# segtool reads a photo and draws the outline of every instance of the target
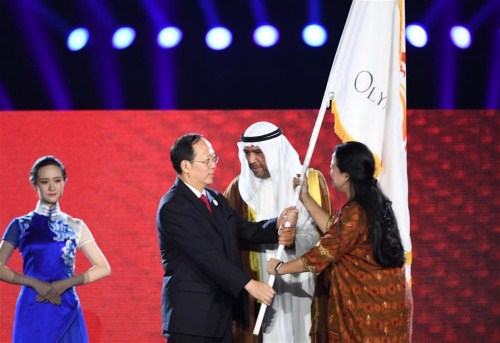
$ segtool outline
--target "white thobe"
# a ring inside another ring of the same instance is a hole
[[[267,308],[262,327],[263,343],[305,343],[310,342],[311,314],[311,306],[315,283],[313,273],[301,273],[281,275],[276,277],[274,288],[277,293],[271,306]],[[300,202],[296,205],[299,212],[299,219],[296,227],[295,248],[285,249],[280,259],[284,261],[289,261],[300,257],[311,248],[316,245],[319,240],[319,234],[309,214]],[[259,199],[262,199],[255,209],[257,221],[279,216],[281,209],[277,209],[275,205],[272,183],[271,179],[263,179],[259,186]],[[268,283],[269,275],[266,271],[266,265],[268,260],[275,257],[278,246],[277,244],[264,244],[259,246],[259,260],[261,281]]]

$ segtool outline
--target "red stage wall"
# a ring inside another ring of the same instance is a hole
[[[212,143],[220,159],[213,188],[222,191],[239,170],[236,145],[240,134],[253,122],[263,120],[270,121],[284,128],[285,134],[303,159],[317,114],[317,110],[264,111],[260,110],[218,111],[113,111],[1,112],[0,117],[0,233],[14,217],[27,213],[34,208],[37,198],[28,181],[29,170],[36,158],[48,154],[57,155],[67,167],[69,180],[61,204],[62,210],[85,221],[111,264],[112,277],[78,288],[92,342],[165,342],[161,335],[160,302],[162,270],[156,236],[155,217],[158,201],[176,178],[169,163],[169,147],[180,134],[193,131],[203,133]],[[409,164],[411,225],[413,246],[414,342],[500,342],[500,303],[498,299],[500,259],[498,247],[500,230],[498,211],[500,203],[495,186],[499,184],[498,153],[499,111],[408,111],[408,156]],[[339,142],[333,132],[333,117],[327,114],[310,166],[320,169],[328,178],[330,156],[334,145]],[[10,342],[14,309],[19,287],[0,282],[0,342]],[[16,250],[9,264],[12,269],[22,271],[20,257]],[[81,253],[77,259],[78,272],[89,267]],[[334,207],[338,208],[344,200],[339,194],[334,194]]]

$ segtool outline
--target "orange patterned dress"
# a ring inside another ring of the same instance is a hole
[[[301,259],[311,272],[318,276],[317,299],[320,303],[315,306],[321,312],[313,318],[312,341],[320,343],[327,342],[361,342],[365,343],[386,342],[411,342],[412,301],[410,289],[407,285],[403,268],[392,268],[382,267],[374,260],[371,246],[368,239],[368,230],[366,212],[359,204],[352,202],[343,206],[337,215],[330,219],[327,232],[320,241],[319,245],[308,251]]]

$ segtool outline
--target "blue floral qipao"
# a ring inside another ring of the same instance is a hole
[[[11,222],[2,239],[9,242],[19,249],[23,259],[23,274],[48,282],[74,277],[76,249],[93,240],[91,233],[82,221],[71,217],[60,211],[59,204],[50,209],[39,202],[35,210],[24,216],[16,218]],[[22,286],[16,306],[13,334],[13,342],[56,342],[60,343],[67,342],[75,343],[88,342],[86,327],[78,296],[74,287],[67,290],[61,295],[61,305],[55,305],[48,302],[36,302],[37,294],[34,288]]]

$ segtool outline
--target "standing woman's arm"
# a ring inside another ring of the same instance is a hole
[[[111,273],[111,268],[106,258],[98,246],[88,228],[85,224],[82,224],[81,229],[80,249],[85,255],[92,266],[85,272],[74,276],[70,278],[56,281],[52,283],[52,284],[59,294],[63,293],[66,289],[77,286],[89,283],[110,275]]]
[[[323,234],[326,233],[330,219],[330,213],[328,212],[316,203],[309,193],[308,184],[308,178],[305,173],[300,195],[299,196],[300,200],[311,216],[313,220],[316,224]],[[294,178],[294,187],[298,186],[298,178]]]
[[[59,294],[55,288],[49,283],[15,272],[6,266],[12,254],[16,247],[8,241],[2,240],[0,243],[0,280],[12,284],[29,286],[36,290],[38,296],[43,298],[53,304],[59,305],[61,301]]]

